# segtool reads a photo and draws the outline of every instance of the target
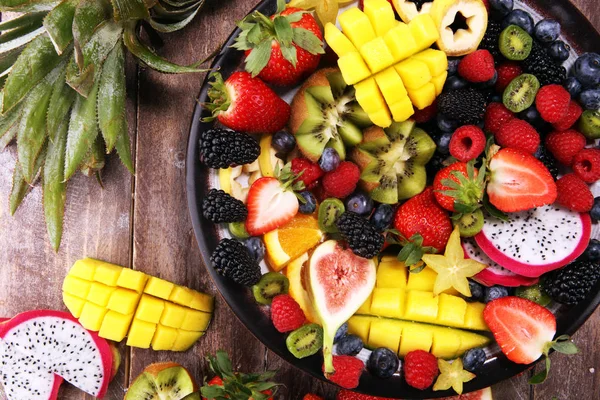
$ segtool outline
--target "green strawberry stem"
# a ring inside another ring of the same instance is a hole
[[[211,101],[203,104],[204,107],[210,111],[212,115],[208,117],[203,117],[202,122],[210,122],[214,120],[220,112],[224,112],[228,110],[231,104],[230,96],[222,76],[218,71],[211,74],[211,78],[214,78],[214,81],[210,82],[210,87],[207,92],[208,96]]]
[[[575,344],[571,341],[569,335],[561,335],[553,341],[546,344],[543,351],[543,355],[545,358],[545,369],[537,374],[530,378],[529,383],[532,384],[539,384],[544,382],[547,378],[549,374],[551,363],[549,355],[550,350],[553,350],[562,354],[571,355],[578,354],[579,350]]]

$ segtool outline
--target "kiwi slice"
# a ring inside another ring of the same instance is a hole
[[[461,237],[473,237],[482,230],[484,223],[484,217],[483,213],[480,208],[470,213],[459,214],[459,218],[453,219],[453,224],[455,227],[458,226]]]
[[[235,237],[241,239],[245,239],[250,237],[250,236],[245,227],[245,222],[231,222],[233,223],[229,223],[228,227],[230,231],[231,234]]]
[[[585,110],[582,114],[579,120],[578,127],[581,133],[582,133],[589,139],[595,139],[600,138],[600,111],[596,110]]]
[[[323,330],[321,326],[315,323],[311,324],[305,325],[291,333],[286,340],[286,345],[288,349],[295,357],[299,359],[316,354],[323,346]]]
[[[551,299],[541,288],[540,284],[536,284],[531,286],[527,287],[522,286],[517,288],[515,292],[515,295],[532,301],[542,306],[546,306],[550,303]]]
[[[202,398],[200,392],[194,392],[184,397],[182,400],[201,400]]]
[[[528,74],[521,74],[511,81],[503,93],[503,103],[507,109],[515,113],[521,112],[528,108],[534,103],[536,95],[540,87],[540,84],[538,80],[534,75]]]
[[[135,380],[126,393],[124,400],[156,400],[165,399],[180,400],[191,394],[195,391],[195,383],[187,370],[180,365],[172,362],[164,362],[162,363],[152,364],[143,371]]]
[[[322,202],[319,206],[318,215],[318,224],[320,229],[324,232],[333,233],[338,231],[335,223],[338,217],[345,212],[345,207],[341,200],[334,198],[328,198]]]
[[[533,41],[531,36],[524,30],[520,27],[515,25],[510,25],[501,32],[499,39],[499,49],[503,56],[510,60],[521,61],[527,58],[531,52]]]
[[[252,290],[255,299],[259,304],[270,305],[275,296],[288,293],[289,285],[289,281],[287,277],[277,272],[270,272],[263,275],[257,284],[253,285]]]

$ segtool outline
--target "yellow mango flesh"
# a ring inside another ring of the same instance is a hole
[[[364,44],[360,49],[360,54],[367,64],[372,73],[376,73],[390,66],[395,62],[391,52],[385,43],[384,39],[382,37],[378,37]]]
[[[367,16],[371,24],[374,28],[377,36],[382,36],[399,23],[395,19],[394,11],[390,3],[386,0],[364,0],[364,12]]]
[[[436,95],[436,91],[435,87],[433,83],[430,82],[417,89],[408,89],[408,95],[414,105],[417,109],[421,110],[431,105],[435,101]]]
[[[364,44],[376,38],[375,32],[368,17],[361,11],[358,8],[354,7],[345,11],[338,16],[338,21],[344,33],[350,40],[356,48],[360,49]]]
[[[398,23],[398,25],[388,31],[384,36],[384,40],[392,54],[395,62],[401,61],[409,57],[417,52],[417,44],[412,35],[409,26],[403,23]]]
[[[356,51],[352,51],[345,54],[338,59],[338,64],[344,81],[348,84],[355,84],[367,78],[371,75],[371,72],[361,55]]]
[[[346,54],[352,52],[357,52],[356,48],[351,42],[335,25],[331,23],[326,23],[324,30],[324,36],[327,43],[338,56],[341,57]]]

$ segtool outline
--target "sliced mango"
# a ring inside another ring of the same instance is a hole
[[[435,77],[440,75],[447,71],[448,65],[447,56],[443,51],[432,49],[427,49],[414,55],[412,58],[424,62],[427,66],[430,72],[431,76]]]
[[[356,51],[352,51],[345,54],[338,59],[338,64],[344,81],[348,84],[355,84],[367,78],[371,75],[371,71],[360,54]]]
[[[364,11],[374,29],[377,36],[382,36],[399,23],[395,18],[394,11],[390,3],[386,0],[364,0]]]
[[[384,36],[384,40],[391,52],[396,63],[409,57],[417,52],[417,44],[412,35],[409,26],[404,23],[398,23],[398,25],[388,31]]]
[[[360,49],[364,44],[376,38],[375,32],[368,17],[361,11],[356,6],[345,11],[338,16],[338,21],[344,33],[350,40],[356,48]]]
[[[353,52],[357,52],[356,47],[352,43],[335,25],[331,23],[327,23],[325,26],[324,31],[325,40],[335,53],[340,57],[348,53]]]
[[[434,21],[429,14],[419,14],[410,21],[408,25],[417,46],[417,52],[428,48],[439,38],[439,33]]]

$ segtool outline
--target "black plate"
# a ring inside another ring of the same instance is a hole
[[[219,240],[219,234],[214,224],[203,218],[200,207],[202,199],[210,188],[210,171],[199,162],[199,154],[198,143],[201,132],[210,128],[214,124],[201,122],[200,118],[209,115],[200,105],[207,100],[208,75],[203,85],[193,117],[188,143],[186,169],[186,183],[189,209],[195,233],[204,263],[222,296],[245,326],[266,346],[288,362],[319,379],[325,380],[321,371],[322,357],[318,355],[298,360],[286,349],[285,336],[275,329],[265,308],[257,305],[248,289],[218,275],[211,266],[209,259]],[[551,2],[539,0],[527,4],[546,17],[558,20],[562,25],[562,33],[568,43],[579,53],[589,51],[600,52],[600,35],[576,7],[566,0],[555,0]],[[356,391],[377,396],[409,398],[419,399],[443,397],[453,395],[452,391],[434,392],[430,389],[423,391],[409,387],[402,378],[396,377],[385,380],[378,379],[365,372]],[[512,363],[501,354],[498,346],[495,344],[487,347],[486,351],[496,357],[489,360],[475,379],[465,385],[465,393],[481,389],[517,375],[531,366]],[[600,286],[593,291],[599,295],[573,308],[560,307],[554,311],[557,316],[557,335],[572,334],[584,323],[600,303]],[[225,78],[240,67],[243,53],[229,48],[240,31],[236,28],[212,64],[212,70],[219,70]],[[269,15],[275,12],[276,0],[263,0],[255,9]],[[540,4],[551,3],[550,7]]]

